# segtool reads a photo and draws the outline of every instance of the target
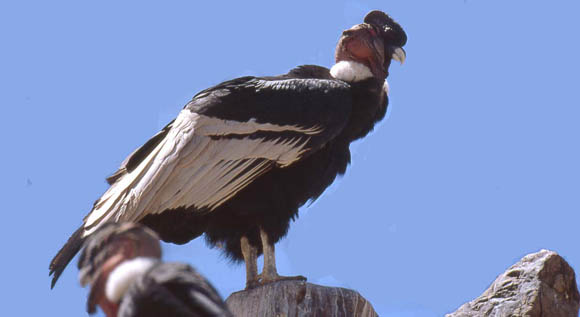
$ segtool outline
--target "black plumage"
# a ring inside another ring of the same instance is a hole
[[[164,263],[160,262],[136,279],[128,289],[119,306],[118,317],[139,317],[174,316],[187,317],[232,316],[221,298],[211,284],[189,265],[178,263]]]
[[[284,278],[277,275],[275,267],[274,244],[287,233],[290,221],[296,217],[299,207],[319,197],[338,175],[344,174],[350,161],[349,143],[370,133],[376,122],[384,117],[388,103],[386,79],[392,58],[404,62],[406,37],[402,28],[387,15],[377,10],[366,15],[365,22],[344,32],[337,45],[335,66],[331,69],[312,65],[300,66],[281,76],[269,77],[244,77],[228,81],[200,92],[187,104],[176,119],[126,159],[119,170],[108,179],[112,187],[95,203],[92,212],[85,218],[81,232],[77,231],[52,261],[53,284],[80,246],[79,242],[104,223],[115,221],[141,222],[154,230],[166,241],[182,244],[204,234],[209,243],[224,245],[226,254],[236,260],[246,260],[248,286]],[[264,272],[258,276],[255,261],[260,253],[265,253]]]
[[[269,91],[272,95],[281,92],[286,96],[275,103],[276,108],[269,111],[271,95],[256,93],[255,82],[264,79],[246,78],[232,86],[218,86],[202,93],[215,98],[211,103],[199,102],[197,98],[185,108],[202,114],[224,117],[229,120],[246,121],[257,115],[256,121],[283,124],[308,122],[305,126],[323,126],[325,133],[308,140],[308,150],[299,161],[285,168],[273,168],[255,180],[230,200],[221,205],[215,212],[201,213],[193,208],[180,208],[158,214],[148,214],[142,222],[159,233],[163,240],[175,243],[185,243],[205,232],[207,238],[212,244],[223,243],[229,255],[236,259],[243,259],[239,242],[242,235],[247,235],[256,246],[260,246],[259,228],[264,227],[274,244],[287,233],[290,219],[295,218],[299,207],[308,201],[318,198],[337,176],[343,175],[350,160],[349,143],[364,136],[372,129],[373,124],[385,116],[387,103],[385,95],[381,95],[383,84],[373,78],[349,86],[337,81],[313,81],[316,85],[312,87],[304,86],[299,89]],[[313,66],[304,66],[291,72],[292,76],[300,76],[306,71],[310,77],[329,78],[329,69]],[[285,131],[285,133],[257,132],[247,137],[254,138],[299,137],[296,133]],[[251,107],[242,107],[237,111],[228,111],[222,108],[234,106],[239,98],[252,100]],[[304,108],[297,112],[293,104],[298,98]],[[283,80],[285,76],[266,79],[273,82]],[[234,135],[239,138],[244,136]]]

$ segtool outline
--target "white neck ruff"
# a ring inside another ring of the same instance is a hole
[[[340,61],[333,66],[330,70],[330,74],[335,78],[347,82],[355,82],[367,79],[374,76],[368,67],[360,63],[352,61]],[[389,93],[389,84],[385,78],[383,89],[388,96]]]
[[[105,295],[111,302],[118,303],[124,295],[129,287],[137,278],[143,274],[159,261],[155,258],[141,257],[137,257],[123,262],[112,271],[108,277],[105,288]]]
[[[360,63],[353,61],[345,61],[347,60],[336,63],[330,70],[330,74],[335,78],[347,82],[355,82],[370,78],[373,74],[368,67]]]

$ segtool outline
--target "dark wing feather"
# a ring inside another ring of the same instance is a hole
[[[293,126],[305,128],[320,127],[320,133],[310,135],[309,148],[313,149],[333,139],[347,123],[351,112],[351,101],[350,86],[344,82],[330,79],[296,78],[275,78],[247,78],[242,82],[235,81],[230,84],[224,84],[199,94],[185,107],[194,112],[214,118],[239,122],[246,122],[253,121],[259,124],[273,124],[281,126]],[[308,70],[297,69],[290,72],[293,74],[299,70],[302,75]],[[273,134],[293,132],[291,129]]]

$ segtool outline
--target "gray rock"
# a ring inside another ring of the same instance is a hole
[[[496,317],[505,316],[548,317],[577,317],[580,305],[580,295],[576,284],[575,273],[568,263],[554,251],[542,250],[538,252],[527,255],[498,277],[482,295],[474,300],[461,306],[457,311],[445,316],[452,317],[491,316]]]
[[[233,314],[237,317],[274,316],[278,317],[295,316],[348,316],[373,317],[378,316],[371,304],[356,291],[342,288],[321,286],[299,281],[280,281],[259,287],[234,293],[229,296],[226,303]]]

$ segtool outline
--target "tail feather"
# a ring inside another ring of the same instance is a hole
[[[52,260],[49,266],[49,276],[53,276],[51,284],[51,289],[54,288],[55,284],[66,267],[78,252],[81,248],[86,237],[82,236],[84,229],[82,226],[74,232],[70,237],[66,243],[56,255]]]

